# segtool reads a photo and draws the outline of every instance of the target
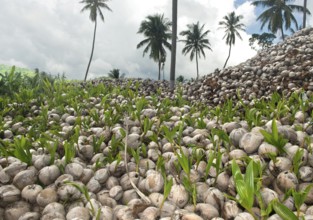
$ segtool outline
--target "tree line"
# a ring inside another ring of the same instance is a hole
[[[173,0],[173,23],[162,14],[148,15],[141,23],[137,33],[143,35],[144,39],[137,44],[137,49],[143,48],[143,56],[148,53],[150,58],[154,60],[158,65],[158,80],[161,80],[161,70],[164,66],[167,56],[166,49],[172,52],[171,62],[175,66],[171,65],[171,81],[175,79],[176,41],[176,35],[177,25],[177,0]],[[267,29],[272,33],[254,34],[250,40],[251,47],[255,41],[262,47],[270,45],[276,34],[280,31],[284,40],[286,30],[292,30],[293,23],[297,30],[300,28],[293,12],[299,12],[303,13],[303,19],[302,28],[306,28],[306,15],[311,14],[307,7],[307,0],[304,0],[303,6],[299,5],[290,4],[294,0],[255,0],[250,4],[266,9],[258,16],[257,21],[261,21],[261,31],[267,24]],[[199,76],[198,60],[202,55],[205,59],[205,50],[212,50],[208,37],[209,30],[205,28],[205,24],[198,23],[188,24],[185,30],[178,33],[184,38],[180,42],[185,44],[182,50],[183,55],[189,55],[191,62],[195,57],[196,63],[197,80]],[[224,16],[219,23],[219,28],[224,29],[225,33],[223,38],[229,47],[229,52],[223,67],[226,67],[231,54],[231,50],[236,41],[237,36],[241,40],[240,31],[245,31],[245,25],[241,22],[243,15],[238,15],[233,11]],[[84,79],[86,81],[93,55],[96,35],[98,16],[104,22],[103,9],[112,11],[107,3],[110,0],[83,0],[79,3],[85,4],[80,12],[89,11],[89,18],[94,24],[94,30],[91,53]],[[168,41],[172,38],[172,44]]]

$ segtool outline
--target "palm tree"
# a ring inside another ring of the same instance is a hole
[[[160,80],[161,74],[161,65],[163,60],[166,56],[166,52],[165,48],[171,50],[171,45],[168,41],[171,37],[171,30],[170,32],[171,22],[166,18],[163,17],[165,16],[160,14],[156,14],[151,16],[151,15],[147,16],[146,20],[142,21],[139,28],[138,33],[144,34],[145,38],[137,45],[137,49],[146,46],[143,52],[143,57],[150,49],[150,53],[149,57],[153,59],[154,61],[158,63],[159,74],[158,75],[158,80]]]
[[[108,74],[109,77],[113,79],[121,79],[125,77],[125,73],[121,74],[120,75],[120,70],[118,69],[115,69],[111,70]]]
[[[293,14],[292,12],[295,10],[299,12],[305,12],[309,14],[311,13],[306,9],[306,11],[303,6],[288,4],[286,3],[294,1],[292,0],[256,0],[251,3],[255,6],[261,6],[266,8],[266,10],[262,13],[261,13],[257,19],[261,21],[261,31],[265,25],[266,24],[268,24],[268,29],[274,34],[276,34],[278,30],[280,30],[282,34],[282,38],[284,41],[284,26],[286,30],[290,29],[292,22],[295,26],[297,30],[298,29],[298,25],[297,20]]]
[[[173,26],[172,39],[172,43],[171,60],[170,79],[170,88],[173,92],[174,89],[175,83],[175,78],[176,60],[176,52],[177,34],[177,9],[178,5],[177,4],[177,0],[172,0],[172,16]]]
[[[265,33],[265,32],[261,34],[255,34],[257,33],[252,34],[252,36],[249,40],[249,44],[252,49],[257,50],[258,50],[256,46],[255,45],[257,44],[260,50],[261,49],[268,48],[273,44],[273,40],[277,37],[274,34],[270,33]]]
[[[179,75],[176,80],[178,82],[179,82],[183,83],[185,79],[184,76],[180,75]]]
[[[185,56],[187,53],[190,53],[190,60],[192,61],[195,56],[196,60],[197,79],[196,77],[197,81],[199,78],[198,58],[201,58],[201,53],[205,59],[205,54],[204,50],[205,48],[211,50],[210,43],[208,39],[206,38],[208,34],[210,31],[208,30],[204,31],[204,24],[200,27],[199,21],[195,24],[191,24],[187,25],[188,29],[188,30],[183,31],[179,34],[186,37],[185,41],[184,39],[180,41],[185,42],[185,46],[182,51],[182,52]]]
[[[245,31],[244,26],[245,28],[245,25],[239,22],[243,17],[244,16],[240,15],[237,16],[234,11],[223,17],[224,20],[219,22],[219,25],[221,25],[221,28],[225,29],[225,34],[223,38],[224,40],[226,37],[226,44],[229,45],[229,53],[223,68],[225,68],[230,57],[232,46],[233,45],[235,45],[236,36],[240,38],[242,41],[242,38],[239,32],[237,31]]]
[[[84,81],[86,81],[88,74],[91,62],[93,55],[94,50],[95,40],[97,25],[97,21],[98,13],[102,21],[104,21],[104,17],[102,12],[101,9],[103,8],[108,10],[111,11],[106,2],[109,0],[83,0],[79,3],[82,3],[86,5],[81,9],[81,12],[83,12],[87,10],[91,12],[90,13],[89,17],[91,21],[95,23],[94,30],[93,38],[92,47],[91,53],[87,68],[85,76]]]

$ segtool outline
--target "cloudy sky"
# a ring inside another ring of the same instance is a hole
[[[0,64],[14,65],[32,69],[37,68],[52,74],[65,73],[68,79],[83,79],[90,54],[94,24],[90,21],[88,12],[81,13],[80,11],[83,6],[78,0],[0,0],[1,4],[0,11],[0,46],[1,50],[0,57]],[[105,22],[99,22],[96,39],[96,46],[90,70],[89,78],[104,76],[113,68],[117,68],[128,77],[157,78],[157,64],[148,58],[148,56],[142,57],[142,49],[137,50],[136,45],[144,38],[137,33],[140,23],[148,15],[159,13],[164,13],[165,17],[171,18],[171,0],[112,0],[107,3],[113,12],[104,10]],[[247,32],[240,33],[244,41],[237,40],[228,64],[235,65],[245,61],[257,53],[250,48],[248,40],[252,33],[259,31],[259,24],[255,22],[260,10],[253,7],[248,0],[221,0],[217,1],[201,0],[179,0],[178,15],[178,33],[185,29],[187,24],[199,22],[211,31],[208,36],[211,43],[212,51],[206,51],[206,58],[199,61],[200,75],[204,75],[212,72],[217,68],[222,68],[228,54],[228,48],[223,39],[224,31],[218,28],[218,22],[228,13],[233,11],[244,16],[243,22],[246,26]],[[183,56],[181,52],[183,44],[178,42],[176,76],[182,75],[187,78],[196,77],[196,70],[195,61],[191,62],[188,56]],[[165,67],[165,77],[169,79],[170,59],[170,52]],[[313,12],[313,1],[308,1],[308,8]],[[313,27],[313,17],[308,16],[308,24]],[[303,0],[295,0],[299,4],[303,5]]]

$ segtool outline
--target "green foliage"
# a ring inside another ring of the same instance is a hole
[[[244,27],[246,26],[240,22],[243,18],[242,14],[237,16],[234,11],[223,17],[223,20],[219,22],[220,28],[222,28],[225,30],[225,34],[223,38],[224,40],[226,37],[226,44],[230,46],[228,58],[227,58],[223,68],[225,68],[227,64],[228,60],[230,56],[231,50],[231,46],[235,44],[236,36],[242,39],[241,35],[240,35],[239,31],[245,31]]]
[[[175,103],[174,105],[178,107],[182,107],[186,104],[188,103],[186,101],[183,97],[183,90],[179,87],[178,86],[176,95],[175,99]]]
[[[123,79],[125,77],[125,73],[121,74],[119,69],[112,69],[108,74],[109,77],[113,79]]]
[[[202,148],[194,147],[192,148],[191,161],[194,162],[195,162],[196,168],[198,167],[200,162],[203,161],[204,157],[205,159],[205,153],[203,149]]]
[[[169,181],[166,177],[164,180],[164,184],[163,199],[160,206],[160,209],[162,209],[162,208],[164,204],[164,203],[168,197],[171,191],[171,189],[173,185],[173,178],[169,178]]]
[[[75,153],[76,153],[74,144],[71,142],[65,141],[63,144],[65,155],[65,163],[67,164],[71,163],[73,158],[75,157]]]
[[[227,133],[223,130],[215,128],[211,129],[211,135],[210,133],[209,138],[215,147],[215,150],[218,151],[220,150],[220,146],[221,144],[226,148],[228,148],[230,144],[230,139]]]
[[[19,92],[19,90],[22,84],[23,80],[22,74],[19,72],[15,72],[15,66],[13,66],[8,74],[8,72],[3,73],[5,74],[0,73],[0,95],[6,96],[13,97],[14,94]]]
[[[238,114],[238,106],[234,105],[233,101],[231,99],[227,99],[223,105],[221,106],[219,105],[209,111],[211,116],[216,118],[217,122],[219,122],[224,123],[233,121],[235,116]]]
[[[59,142],[58,140],[54,141],[52,141],[52,137],[51,139],[47,134],[43,133],[39,139],[40,146],[41,146],[48,150],[48,151],[50,155],[50,165],[54,164],[55,160],[56,152],[58,148],[59,144]]]
[[[158,76],[158,80],[162,79],[161,78],[161,64],[165,62],[166,56],[166,52],[165,48],[171,50],[171,45],[168,41],[171,37],[171,32],[170,30],[171,26],[171,22],[166,18],[165,18],[163,14],[156,14],[147,16],[145,20],[141,22],[138,32],[139,33],[144,35],[145,39],[140,42],[137,46],[137,50],[142,47],[145,47],[143,54],[144,55],[150,51],[149,56],[153,60],[158,63],[159,72]]]
[[[254,216],[252,209],[254,201],[254,197],[256,193],[257,187],[255,182],[255,178],[258,178],[258,172],[255,172],[257,166],[253,160],[251,160],[246,169],[246,171],[245,175],[242,175],[240,169],[235,160],[233,160],[232,163],[232,174],[234,179],[236,190],[239,196],[239,198],[235,200],[251,214]]]
[[[262,49],[265,49],[270,47],[273,43],[273,40],[277,37],[274,34],[270,33],[263,33],[261,34],[252,34],[252,36],[253,37],[249,38],[249,44],[252,49],[257,50],[257,46],[256,48],[255,43]]]
[[[98,139],[96,136],[91,137],[93,138],[92,144],[94,151],[94,153],[96,153],[100,152],[100,148],[105,139],[105,138],[104,136],[100,136]]]
[[[20,72],[22,75],[31,77],[34,76],[35,72],[34,71],[29,69],[16,66],[15,65],[15,70],[16,72]],[[12,68],[12,66],[10,65],[0,64],[0,73],[10,72]]]
[[[85,185],[76,183],[71,181],[65,181],[65,184],[67,184],[72,186],[79,190],[84,196],[89,203],[91,207],[91,212],[94,217],[96,215],[96,211],[91,201],[91,197],[90,197],[88,189]]]
[[[203,117],[201,117],[197,119],[196,118],[197,126],[199,129],[206,129],[206,125],[207,126],[205,122],[204,121]]]
[[[292,161],[293,167],[293,171],[298,177],[299,175],[299,168],[301,167],[302,163],[302,158],[304,151],[303,149],[299,148],[294,156]]]
[[[1,139],[0,140],[0,156],[7,159],[10,156],[14,156],[14,146],[10,144],[10,142],[9,141],[5,141]]]
[[[111,138],[110,150],[109,150],[107,155],[105,157],[103,162],[105,163],[103,164],[111,163],[116,160],[120,160],[119,157],[120,156],[119,153],[120,149],[123,149],[123,145],[121,140],[117,138],[115,134],[113,134]]]
[[[152,129],[153,123],[154,125],[153,121],[146,117],[145,116],[143,123],[143,132],[142,136],[144,137],[147,133],[148,131]]]
[[[138,148],[135,150],[131,148],[130,147],[131,154],[133,157],[135,161],[136,165],[136,172],[139,172],[140,154],[140,148]]]
[[[143,111],[146,106],[147,106],[148,102],[144,97],[139,98],[141,99],[136,100],[136,105],[135,103],[136,109],[135,113],[136,119],[139,119],[137,120],[141,121],[141,115],[142,109]]]
[[[177,83],[178,82],[183,83],[185,79],[184,76],[180,75],[176,78]]]
[[[199,77],[198,58],[201,58],[201,54],[205,59],[205,54],[204,49],[207,49],[212,50],[210,46],[210,43],[207,37],[209,30],[204,30],[204,24],[200,25],[198,21],[196,24],[188,24],[187,26],[187,30],[181,32],[180,35],[181,35],[187,38],[179,41],[186,43],[182,51],[183,54],[186,55],[190,52],[190,60],[192,61],[195,56],[196,58],[197,78],[198,81]]]
[[[28,165],[31,165],[32,163],[32,155],[30,151],[31,147],[31,144],[29,140],[23,136],[19,137],[21,138],[15,137],[14,140],[14,145],[13,143],[14,149],[14,156],[23,162],[24,162]]]
[[[313,184],[309,184],[305,189],[301,191],[297,191],[294,189],[290,189],[285,195],[284,199],[286,199],[290,196],[292,196],[294,200],[294,204],[296,208],[297,212],[297,217],[300,217],[300,209],[301,205],[303,205],[309,193],[313,186]]]
[[[121,120],[121,115],[116,112],[115,113],[113,109],[109,109],[104,112],[104,119],[105,125],[111,127],[117,123]]]
[[[207,163],[205,170],[205,178],[204,178],[205,180],[208,179],[210,168],[212,167],[214,159],[215,159],[215,155],[214,151],[210,151],[208,158]]]
[[[191,160],[189,160],[188,156],[186,156],[181,148],[180,148],[178,153],[176,153],[177,159],[180,165],[184,171],[187,175],[187,178],[190,179],[190,174],[191,164]]]
[[[303,6],[291,4],[287,4],[290,2],[294,2],[292,0],[276,1],[266,1],[255,0],[251,3],[255,6],[261,6],[265,8],[265,11],[260,14],[256,20],[261,22],[261,30],[267,23],[267,28],[274,34],[281,30],[282,34],[283,41],[284,39],[284,31],[290,29],[292,24],[293,23],[297,29],[298,25],[297,20],[293,13],[294,13],[294,11],[300,12],[304,12],[304,10]],[[307,10],[307,13],[310,14],[310,10]]]
[[[284,147],[288,140],[287,140],[280,134],[279,134],[276,121],[274,118],[272,121],[272,131],[271,133],[264,130],[262,130],[260,131],[262,135],[263,135],[266,142],[276,147],[280,153],[284,153],[285,151]]]
[[[271,210],[274,209],[275,213],[279,215],[283,220],[298,220],[298,217],[288,208],[284,205],[277,200],[279,199],[275,199],[271,201],[269,207],[267,208]],[[269,211],[268,211],[269,213],[271,212]]]
[[[164,159],[162,155],[159,155],[156,165],[156,170],[158,170],[161,174],[164,180],[165,178],[166,180],[166,174],[165,163]]]
[[[248,105],[246,105],[241,97],[240,93],[241,92],[237,91],[237,95],[240,105],[240,107],[242,107],[244,111],[244,117],[247,123],[248,123],[249,129],[252,129],[253,126],[261,126],[262,124],[262,110],[264,110],[256,107],[252,107]]]
[[[184,176],[182,182],[183,185],[186,190],[189,194],[191,199],[194,206],[195,208],[197,203],[197,198],[196,183],[192,183],[190,179],[190,178]]]
[[[179,128],[180,127],[176,126],[172,129],[171,129],[164,125],[161,125],[163,126],[159,129],[164,132],[163,133],[163,134],[166,139],[171,143],[173,144],[175,142],[174,139]]]

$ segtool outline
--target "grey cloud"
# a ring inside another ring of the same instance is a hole
[[[0,28],[2,32],[0,36],[0,47],[5,48],[0,55],[0,62],[9,63],[24,64],[30,69],[38,68],[54,74],[65,72],[67,77],[73,79],[83,79],[90,54],[94,24],[89,19],[89,13],[80,13],[82,6],[77,0],[24,0],[3,0],[0,10],[0,20],[6,22],[0,22]],[[105,75],[113,68],[118,68],[129,77],[147,77],[156,79],[158,70],[156,63],[150,60],[148,56],[142,57],[142,50],[137,50],[136,46],[144,37],[136,33],[141,22],[148,14],[163,13],[171,20],[171,0],[150,1],[144,0],[113,0],[108,3],[113,12],[104,11],[105,22],[98,22],[95,52],[90,70],[90,78]],[[223,32],[217,29],[218,22],[225,14],[234,9],[233,0],[227,0],[227,7],[225,7],[225,1],[217,2],[213,5],[201,0],[180,0],[179,5],[179,21],[206,23],[206,27],[212,31],[209,36],[213,51],[207,51],[205,60],[200,60],[200,66],[201,75],[211,73],[214,69],[222,66],[227,55],[228,48],[222,39]],[[178,42],[177,55],[177,75],[181,74],[188,78],[195,77],[195,63],[190,61],[188,56],[184,57],[181,53],[183,45]],[[233,53],[230,62],[231,66],[253,55],[246,40],[234,47]],[[165,68],[166,77],[168,78],[170,63],[170,51]],[[242,51],[246,51],[246,56],[238,59],[236,53],[241,55]],[[179,24],[179,32],[184,29],[186,24]],[[253,11],[245,10],[245,13],[253,13]],[[247,36],[245,32],[241,35]]]

